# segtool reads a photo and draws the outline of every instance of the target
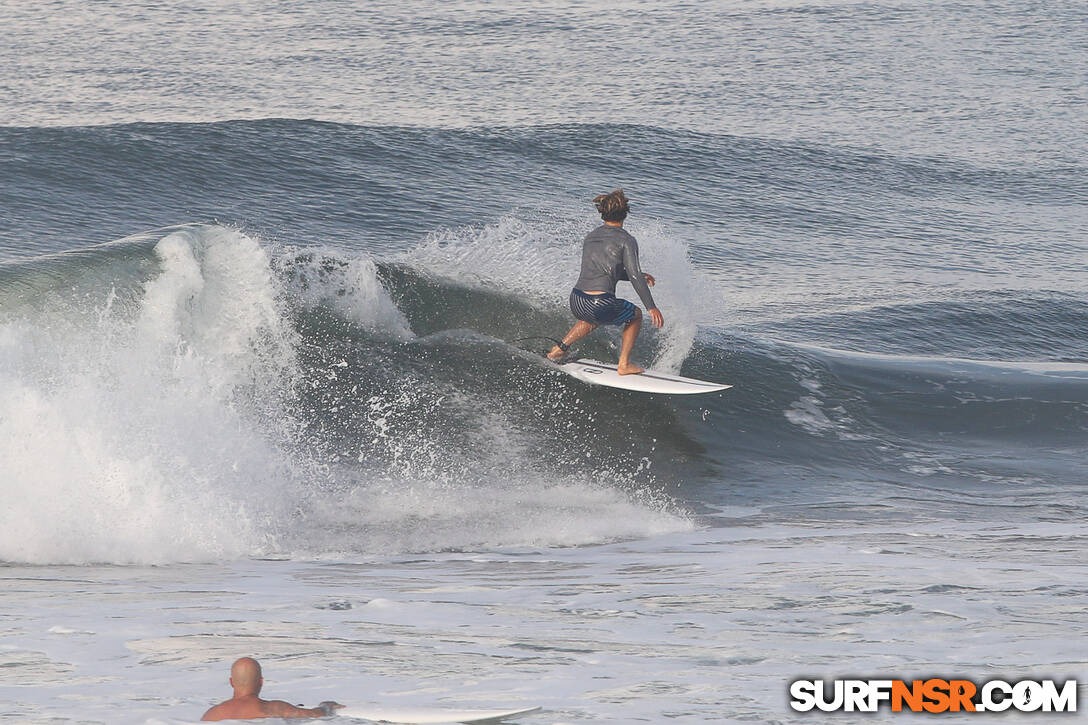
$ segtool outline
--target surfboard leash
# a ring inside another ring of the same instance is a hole
[[[557,339],[547,336],[529,336],[513,340],[514,343],[518,343],[523,341],[536,340],[544,340],[552,342],[561,349],[564,353],[568,353],[570,349],[570,346]],[[549,351],[545,350],[540,353],[546,357]],[[552,361],[555,362],[563,362],[562,361]]]

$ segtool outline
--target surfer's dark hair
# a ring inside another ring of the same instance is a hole
[[[592,200],[601,216],[602,220],[607,221],[616,222],[623,221],[627,216],[629,212],[629,202],[622,189],[616,189],[609,193],[600,195]]]

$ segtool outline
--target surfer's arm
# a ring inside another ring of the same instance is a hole
[[[631,237],[624,243],[623,256],[623,265],[629,281],[648,311],[657,307],[650,292],[646,277],[640,268],[637,242]]]
[[[336,709],[344,707],[338,703],[327,701],[314,708],[306,708],[298,707],[284,701],[266,701],[264,709],[267,717],[290,718],[318,718],[332,715]]]

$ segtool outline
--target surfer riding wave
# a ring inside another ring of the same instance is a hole
[[[580,276],[570,294],[570,309],[578,321],[567,334],[547,355],[550,360],[560,362],[570,345],[584,337],[603,324],[624,326],[617,370],[621,376],[642,373],[644,369],[630,362],[630,355],[641,328],[642,312],[634,304],[615,295],[617,281],[629,280],[647,310],[654,327],[663,327],[664,320],[654,301],[649,288],[655,285],[655,277],[641,271],[636,239],[622,228],[629,211],[629,202],[621,188],[598,196],[593,200],[604,224],[589,233],[584,241]]]

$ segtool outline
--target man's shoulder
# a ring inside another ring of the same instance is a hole
[[[235,701],[230,700],[211,707],[201,718],[202,721],[217,721],[229,719],[236,719],[240,717],[245,717],[245,715],[238,713],[240,709]]]

